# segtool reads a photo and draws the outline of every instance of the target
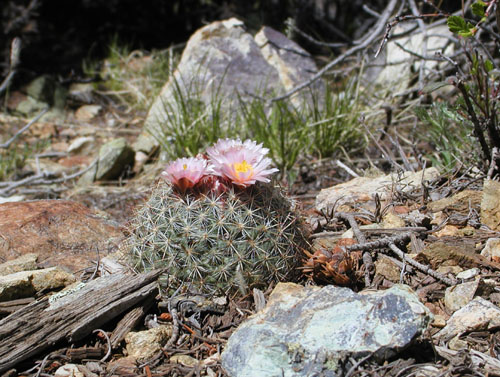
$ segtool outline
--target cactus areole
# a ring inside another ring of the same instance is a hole
[[[301,265],[302,249],[307,245],[303,230],[303,225],[293,203],[280,188],[270,184],[268,176],[278,170],[268,168],[271,162],[265,155],[267,150],[254,142],[225,139],[207,150],[208,157],[181,159],[168,164],[161,176],[165,179],[159,182],[149,199],[137,212],[130,239],[130,260],[136,271],[146,271],[158,268],[166,269],[160,280],[161,288],[170,293],[181,286],[194,293],[220,294],[239,291],[243,293],[254,287],[266,287],[270,282],[293,280],[301,274],[297,267]]]

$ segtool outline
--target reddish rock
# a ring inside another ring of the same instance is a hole
[[[0,204],[0,262],[4,262],[28,253],[37,253],[39,264],[44,267],[55,266],[62,266],[70,271],[75,272],[93,265],[92,261],[96,261],[98,251],[100,258],[116,250],[119,242],[123,238],[123,234],[119,227],[114,225],[109,221],[95,214],[82,204],[73,201],[57,200],[38,200],[40,201],[17,202]]]

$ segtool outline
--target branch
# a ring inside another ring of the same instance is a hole
[[[309,86],[320,78],[329,70],[334,66],[355,53],[368,47],[373,41],[377,39],[384,28],[387,21],[396,7],[398,0],[391,0],[385,9],[380,18],[372,29],[366,33],[358,44],[352,47],[332,61],[330,62],[320,70],[310,79],[300,84],[281,96],[275,97],[270,100],[272,102],[280,101],[288,98],[303,89]]]
[[[16,37],[12,40],[11,44],[10,57],[9,69],[8,73],[6,77],[3,81],[0,86],[0,94],[7,89],[14,76],[16,72],[16,69],[19,63],[19,60],[21,48],[21,39]]]
[[[46,108],[43,110],[34,118],[26,125],[17,132],[16,133],[13,137],[6,142],[7,143],[0,144],[0,149],[6,149],[24,132],[41,118],[48,110],[48,108]]]

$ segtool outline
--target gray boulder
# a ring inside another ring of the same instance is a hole
[[[304,287],[290,283],[280,283],[273,292],[266,307],[239,326],[230,338],[222,355],[222,366],[231,377],[246,377],[255,376],[264,377],[279,376],[294,377],[315,375],[319,374],[336,376],[337,362],[347,356],[360,357],[373,353],[375,358],[382,360],[392,356],[409,345],[418,335],[425,331],[432,318],[430,311],[419,301],[417,296],[405,285],[396,285],[387,291],[356,293],[347,288],[333,286],[319,287]]]
[[[255,96],[268,98],[279,94],[309,79],[317,70],[315,63],[306,51],[280,33],[266,26],[254,37],[245,31],[243,22],[235,18],[226,20],[214,22],[196,31],[189,40],[176,70],[152,105],[145,121],[144,128],[149,134],[162,135],[162,125],[178,113],[177,108],[180,95],[186,101],[190,98],[196,101],[202,101],[207,107],[220,104],[225,114],[232,114],[239,105],[239,101],[253,100]],[[134,148],[149,154],[158,143],[153,137],[149,137],[152,142],[137,144]],[[301,96],[310,96],[310,92],[294,96],[294,104],[299,104]],[[314,88],[323,88],[322,84],[317,84]],[[146,145],[150,150],[143,150]]]

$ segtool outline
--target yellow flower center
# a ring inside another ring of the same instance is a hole
[[[245,173],[249,171],[253,171],[253,168],[251,164],[248,164],[246,160],[244,160],[240,163],[235,163],[234,166],[236,172],[239,173]]]
[[[186,170],[187,170],[187,164],[183,164],[183,169]]]

